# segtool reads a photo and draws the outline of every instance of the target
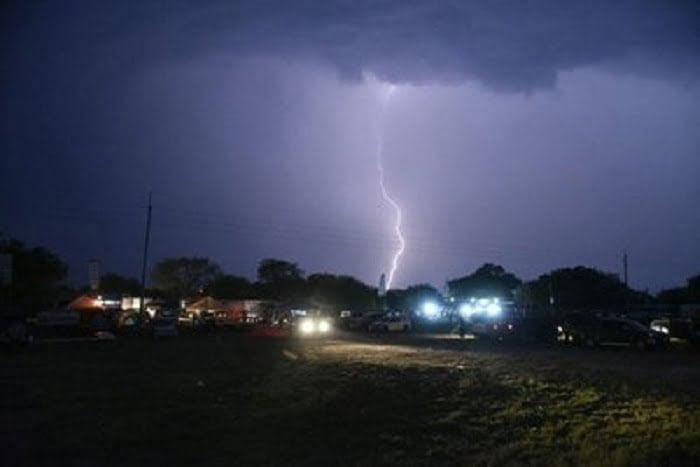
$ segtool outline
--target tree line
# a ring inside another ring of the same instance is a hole
[[[337,310],[344,309],[371,310],[386,306],[391,309],[414,310],[427,300],[440,301],[447,297],[458,301],[481,296],[497,296],[532,309],[595,309],[654,303],[677,305],[684,303],[700,303],[700,274],[689,278],[684,286],[663,290],[654,296],[626,287],[617,275],[583,266],[556,269],[529,281],[524,281],[500,265],[488,263],[463,276],[448,280],[442,292],[431,284],[416,284],[403,289],[390,289],[380,303],[377,288],[350,276],[322,272],[307,274],[294,262],[271,258],[260,260],[255,280],[227,273],[214,261],[201,257],[176,257],[163,259],[153,266],[148,294],[173,302],[199,296],[212,296],[218,299],[266,299],[284,302],[291,306],[306,307],[311,306]],[[70,299],[78,293],[89,291],[88,287],[72,288],[67,285],[68,267],[56,254],[42,247],[30,247],[15,239],[0,239],[0,255],[12,256],[12,282],[2,284],[2,301],[27,306],[46,306]],[[136,279],[113,273],[101,275],[99,293],[107,295],[140,295],[142,285]]]

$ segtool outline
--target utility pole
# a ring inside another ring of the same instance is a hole
[[[624,291],[625,297],[625,313],[629,313],[629,295],[628,290],[629,292],[628,281],[628,255],[627,250],[623,250],[623,273],[625,289]]]
[[[146,282],[147,262],[149,245],[152,210],[152,192],[149,192],[148,200],[147,215],[145,238],[142,267],[141,284],[141,296],[139,306],[140,315],[143,315],[145,308]]]

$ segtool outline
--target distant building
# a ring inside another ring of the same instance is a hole
[[[140,306],[141,298],[139,297],[126,296],[122,297],[121,304],[121,309],[124,311],[136,311],[140,310]],[[144,301],[145,304],[147,304],[153,299],[147,298]]]
[[[254,299],[246,300],[222,300],[216,299],[210,296],[206,296],[198,299],[185,306],[185,311],[200,316],[204,313],[214,314],[222,320],[229,322],[248,323],[260,321],[264,319],[268,311],[275,307],[275,303],[268,300],[258,300]]]
[[[95,296],[85,294],[79,296],[70,302],[66,307],[68,310],[81,312],[86,311],[92,310],[96,312],[103,310],[102,306],[102,302]]]
[[[119,312],[121,301],[114,297],[85,294],[79,296],[70,302],[66,307],[67,311],[76,312],[79,316],[80,322],[85,325],[92,325],[98,322],[107,320]]]

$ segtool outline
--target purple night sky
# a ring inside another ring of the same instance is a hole
[[[229,273],[253,277],[258,260],[271,256],[295,261],[308,272],[346,273],[375,284],[388,267],[396,247],[393,210],[382,198],[378,182],[376,145],[379,130],[383,132],[386,187],[403,209],[407,246],[393,285],[429,282],[437,286],[488,261],[499,263],[527,280],[554,268],[581,264],[620,273],[622,249],[629,251],[631,286],[654,291],[679,284],[700,270],[700,9],[695,1],[501,1],[497,2],[369,1],[67,2],[6,2],[0,9],[2,126],[0,132],[0,233],[51,248],[70,263],[73,282],[87,283],[87,259],[100,258],[104,270],[135,276],[139,275],[147,193],[153,191],[154,219],[151,262],[171,255],[202,255],[214,259]],[[396,86],[380,129],[381,102],[389,82]]]

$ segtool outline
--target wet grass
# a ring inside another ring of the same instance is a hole
[[[428,443],[414,444],[415,437],[407,437],[403,446],[395,446],[394,454],[404,451],[406,455],[394,460],[405,463],[450,463],[493,465],[549,464],[568,465],[694,465],[700,461],[700,405],[698,399],[681,392],[669,392],[663,387],[651,389],[646,385],[630,384],[623,374],[615,378],[587,372],[561,371],[550,365],[540,370],[540,362],[517,357],[488,357],[478,354],[464,354],[444,352],[421,353],[409,358],[410,352],[387,349],[377,352],[365,351],[363,362],[392,367],[398,366],[413,374],[423,374],[422,382],[412,387],[408,394],[419,389],[425,399],[432,399],[431,408],[421,421],[422,431],[431,435]],[[398,410],[411,410],[414,398],[410,397]]]
[[[600,374],[529,355],[497,355],[419,350],[408,347],[346,342],[304,342],[225,335],[190,337],[161,342],[136,340],[99,344],[56,345],[0,355],[1,375],[0,440],[2,465],[144,465],[148,464],[265,465],[376,465],[381,464],[442,465],[694,465],[700,462],[700,402],[696,395],[662,385],[641,384],[623,374]]]

